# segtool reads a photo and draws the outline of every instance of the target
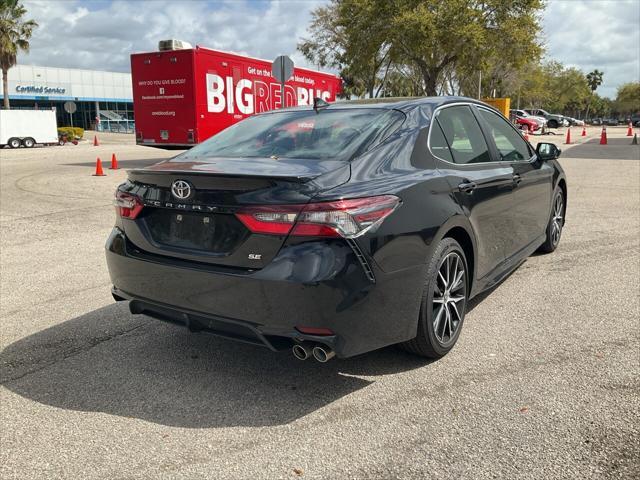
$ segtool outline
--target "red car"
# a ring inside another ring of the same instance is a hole
[[[541,128],[541,125],[534,119],[530,117],[525,117],[517,115],[512,114],[511,117],[512,122],[516,124],[520,129],[526,129],[530,132],[535,132]]]
[[[540,126],[538,122],[532,119],[523,117],[516,117],[515,123],[520,127],[518,128],[524,128],[523,125],[527,128],[529,132],[534,132],[540,129]]]

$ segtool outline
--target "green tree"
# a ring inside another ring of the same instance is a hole
[[[549,88],[553,94],[551,103],[549,108],[559,112],[568,113],[572,116],[580,116],[579,112],[582,112],[587,106],[591,92],[584,74],[579,70],[575,68],[564,68],[561,64],[557,64],[557,69],[555,74],[550,81]]]
[[[379,10],[372,2],[332,0],[330,4],[320,7],[313,11],[309,31],[311,38],[303,38],[297,48],[313,63],[322,67],[332,67],[339,68],[345,84],[344,95],[348,96],[352,94],[360,96],[366,93],[371,97],[378,96],[392,64],[392,52],[387,39],[388,24],[384,20],[384,3]]]
[[[575,68],[567,68],[555,60],[542,63],[532,63],[526,66],[518,72],[517,78],[510,90],[504,91],[504,96],[520,96],[521,104],[535,108],[543,108],[552,112],[563,112],[575,116],[581,116],[580,112],[584,110],[591,94],[585,75],[579,70]]]
[[[627,83],[622,85],[618,88],[615,103],[615,108],[618,113],[625,114],[632,114],[640,112],[640,82],[635,82],[633,83]]]
[[[332,0],[331,4],[315,9],[309,30],[310,38],[304,39],[298,47],[306,57],[315,63],[335,66],[349,71],[353,78],[357,77],[372,97],[381,92],[390,93],[389,74],[397,66],[409,66],[419,72],[424,93],[432,95],[451,90],[461,91],[465,81],[487,67],[488,60],[499,58],[504,65],[516,68],[533,59],[538,59],[543,49],[531,33],[539,30],[539,14],[543,7],[543,0],[394,0]]]
[[[587,105],[587,109],[585,114],[585,118],[588,118],[590,109],[594,94],[598,87],[602,84],[603,80],[604,73],[596,69],[591,72],[589,72],[586,76],[587,83],[591,91],[591,95],[589,101]]]
[[[533,35],[523,33],[539,29],[536,14],[543,5],[537,0],[487,0],[483,1],[451,0],[444,2],[437,0],[395,0],[394,14],[391,20],[392,43],[397,49],[401,58],[416,65],[422,74],[425,92],[429,95],[438,95],[438,87],[447,71],[454,71],[457,79],[477,76],[477,72],[485,69],[489,60],[499,57],[509,66],[519,66],[532,56],[537,58],[541,50]]]
[[[604,73],[596,69],[594,71],[590,72],[586,75],[586,79],[589,86],[592,92],[595,92],[600,85],[601,85],[603,81],[603,77]]]
[[[26,13],[26,9],[16,0],[0,0],[0,66],[2,70],[2,75],[4,99],[4,108],[9,110],[8,81],[8,70],[14,66],[17,62],[17,55],[19,51],[29,52],[29,39],[31,38],[33,30],[37,27],[37,23],[32,20],[26,20],[23,18]]]
[[[549,108],[548,104],[552,101],[553,93],[550,88],[550,85],[557,69],[559,68],[559,64],[552,63],[550,64],[540,64],[532,62],[523,68],[520,74],[519,90],[521,97],[521,104],[533,108]]]
[[[609,116],[613,109],[613,101],[608,98],[601,97],[597,94],[594,94],[591,99],[591,111],[593,117],[605,117]]]

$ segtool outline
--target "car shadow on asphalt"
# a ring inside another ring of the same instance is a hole
[[[314,360],[298,361],[288,352],[275,353],[264,348],[232,342],[209,335],[189,333],[186,329],[129,313],[127,307],[121,303],[107,306],[26,337],[11,344],[0,353],[0,382],[12,392],[45,405],[76,411],[104,413],[143,420],[163,425],[190,428],[285,425],[374,383],[375,376],[398,373],[429,365],[430,361],[391,347],[352,358],[320,364]]]

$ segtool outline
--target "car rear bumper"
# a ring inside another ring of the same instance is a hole
[[[314,241],[284,246],[277,256],[264,268],[256,270],[221,268],[152,255],[137,249],[118,228],[114,228],[106,244],[107,261],[116,299],[130,300],[131,311],[185,326],[194,331],[209,333],[278,350],[290,347],[297,341],[317,342],[330,346],[339,357],[348,357],[415,337],[424,275],[422,266],[386,275],[372,262],[368,271],[346,241]],[[295,327],[329,328],[336,335],[320,336],[302,334]]]

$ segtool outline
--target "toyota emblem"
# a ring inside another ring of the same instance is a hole
[[[177,180],[173,182],[171,188],[171,192],[175,198],[183,200],[187,199],[191,196],[192,190],[191,185],[187,181],[181,180]]]

